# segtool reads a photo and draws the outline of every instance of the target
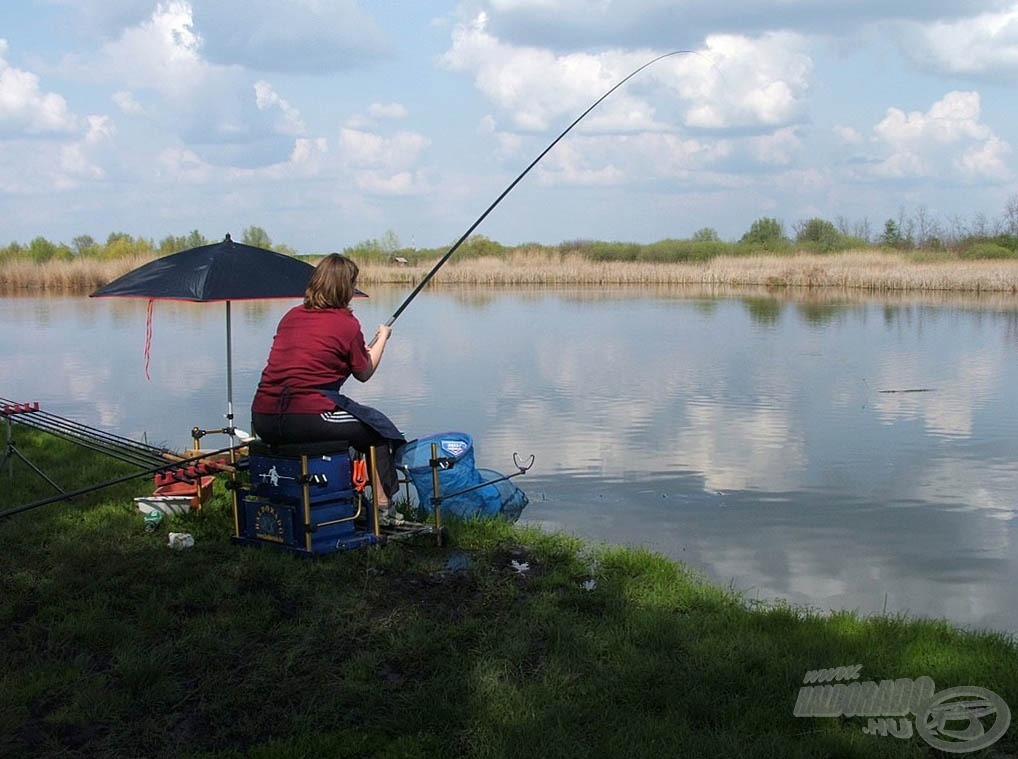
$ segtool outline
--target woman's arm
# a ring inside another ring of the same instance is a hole
[[[391,334],[391,327],[383,324],[377,328],[373,344],[368,347],[368,354],[370,358],[370,366],[361,372],[354,372],[353,375],[359,382],[366,382],[372,377],[380,362],[387,342]]]

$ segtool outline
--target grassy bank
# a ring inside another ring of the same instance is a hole
[[[831,288],[887,292],[940,291],[1018,293],[1018,259],[965,260],[941,254],[865,251],[822,254],[800,253],[717,256],[701,262],[600,261],[578,254],[523,248],[500,255],[451,258],[433,281],[436,285],[451,284],[498,286],[579,284],[584,285],[686,285],[783,288]],[[87,294],[152,258],[129,257],[111,260],[86,258],[40,263],[18,260],[0,264],[0,292],[9,294],[36,293]],[[404,266],[377,256],[361,259],[361,281],[367,285],[386,283],[414,286],[424,277],[438,259],[424,258]]]
[[[1018,710],[1018,644],[1006,635],[958,631],[945,623],[899,618],[861,618],[848,612],[826,617],[791,608],[755,604],[705,582],[689,569],[646,551],[587,545],[572,538],[498,524],[453,525],[453,545],[399,544],[306,561],[271,551],[234,547],[229,542],[231,523],[222,492],[203,514],[177,517],[152,534],[123,490],[91,503],[53,504],[0,520],[0,751],[5,756],[67,755],[71,756],[640,757],[928,757],[931,749],[917,734],[908,739],[864,734],[865,718],[797,718],[792,713],[806,671],[861,664],[860,680],[930,676],[939,690],[964,684],[989,688]],[[93,459],[50,438],[25,432],[17,439],[31,461],[74,462],[64,475],[88,479]],[[1018,745],[1015,728],[977,756],[1014,756]],[[185,553],[166,548],[167,530],[191,532],[197,544]],[[37,492],[15,463],[20,500],[48,495],[46,487]],[[152,482],[140,479],[131,487],[138,495],[150,491]]]

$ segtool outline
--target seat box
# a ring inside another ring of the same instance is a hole
[[[240,517],[240,536],[247,539],[303,550],[307,549],[303,506],[299,503],[289,503],[246,495],[242,499]],[[312,553],[325,553],[344,547],[336,543],[345,541],[356,530],[353,519],[357,506],[353,499],[340,499],[317,504],[311,508],[311,525]],[[342,520],[334,524],[325,524]]]
[[[292,502],[302,502],[302,486],[301,455],[279,455],[275,453],[264,453],[251,449],[248,467],[251,491],[254,495],[279,501]],[[348,449],[342,452],[318,453],[307,456],[309,483],[309,496],[311,504],[340,499],[352,499],[354,495]]]

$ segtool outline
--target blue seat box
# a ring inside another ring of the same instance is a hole
[[[254,495],[283,502],[302,502],[301,454],[293,452],[296,446],[282,446],[278,449],[268,446],[251,446],[248,467],[251,490]],[[309,483],[309,496],[311,504],[340,499],[354,499],[352,473],[348,446],[338,450],[322,450],[322,445],[306,445],[300,450],[307,454]]]
[[[242,499],[242,512],[241,537],[249,541],[255,541],[306,552],[307,548],[303,505],[299,503],[288,503],[246,495]],[[351,542],[356,538],[356,528],[353,519],[357,506],[353,499],[340,499],[321,503],[311,507],[311,552],[317,554],[330,552],[353,546]],[[320,527],[316,525],[341,519],[348,520],[339,523]]]

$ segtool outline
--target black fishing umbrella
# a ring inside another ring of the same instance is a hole
[[[229,434],[233,436],[232,360],[230,303],[234,300],[245,300],[302,297],[315,267],[296,258],[266,249],[234,242],[227,234],[222,242],[192,248],[155,260],[129,272],[92,293],[90,297],[142,297],[154,300],[182,300],[198,302],[226,302],[227,417]]]

